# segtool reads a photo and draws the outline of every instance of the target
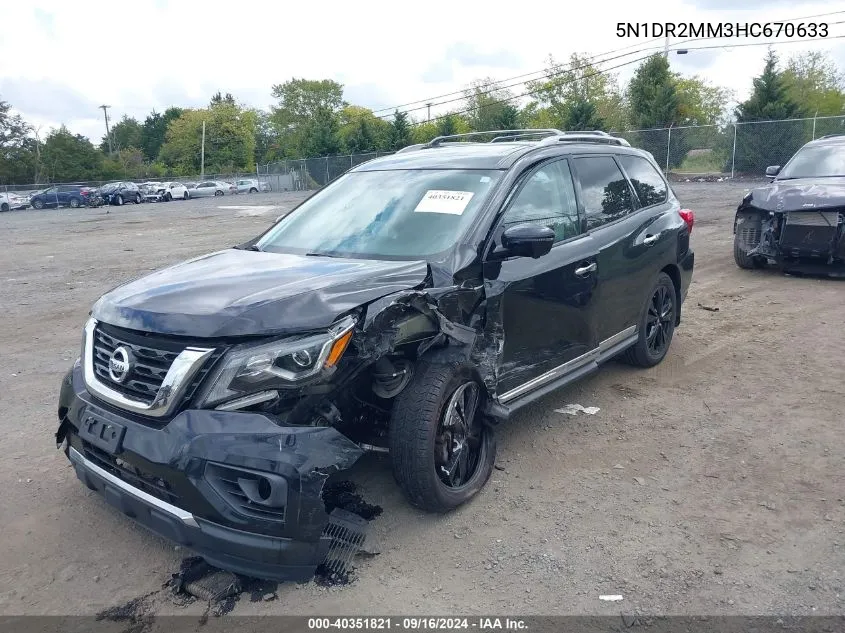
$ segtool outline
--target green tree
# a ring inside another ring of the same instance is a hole
[[[737,130],[735,166],[737,170],[758,172],[763,170],[768,164],[783,164],[803,143],[803,125],[800,121],[791,123],[754,125],[738,125]],[[748,99],[738,105],[735,111],[737,122],[744,123],[798,118],[805,114],[801,106],[791,98],[783,75],[777,68],[778,58],[771,48],[767,54],[762,74],[754,78],[752,92]]]
[[[790,57],[782,76],[785,92],[789,99],[798,105],[807,116],[835,116],[845,114],[845,77],[827,52],[820,51],[810,51]]]
[[[210,101],[209,107],[213,107],[224,104],[233,106],[237,105],[235,100],[232,94],[227,92],[224,97],[219,90],[217,93],[213,95]]]
[[[651,56],[638,67],[628,86],[629,114],[631,125],[638,129],[646,129],[658,127],[666,127],[679,122],[680,100],[677,89],[676,78],[670,70],[668,60],[659,53]]]
[[[618,77],[614,74],[604,72],[589,62],[588,54],[572,54],[566,64],[557,63],[552,56],[548,58],[546,76],[541,79],[528,83],[529,91],[533,93],[534,100],[526,107],[526,117],[531,127],[566,127],[570,109],[577,103],[588,102],[594,104],[598,116],[609,129],[620,130],[624,128],[626,115],[623,95],[618,85]]]
[[[581,131],[588,130],[600,130],[604,129],[605,124],[603,119],[598,115],[596,106],[592,101],[583,100],[572,103],[568,109],[566,117],[564,121],[564,129]]]
[[[434,138],[440,135],[439,130],[438,122],[430,121],[424,121],[413,126],[412,131],[412,137],[413,143],[426,143],[430,141]]]
[[[338,132],[339,128],[338,116],[335,112],[327,107],[318,107],[311,119],[306,122],[302,130],[302,156],[308,158],[328,156],[340,153],[341,146]]]
[[[390,133],[390,123],[374,115],[371,110],[359,106],[347,105],[341,111],[339,117],[339,132],[341,151],[348,153],[365,153],[383,150],[387,147]]]
[[[183,109],[176,107],[169,107],[162,115],[153,110],[146,118],[142,126],[141,139],[141,148],[144,154],[145,159],[150,162],[157,160],[160,150],[166,139],[167,130],[170,123],[181,116]]]
[[[401,112],[397,109],[394,114],[389,137],[389,150],[395,151],[409,145],[413,142],[410,125],[407,113]]]
[[[284,155],[294,157],[305,155],[306,144],[311,145],[305,138],[306,128],[319,112],[325,118],[325,112],[337,113],[344,105],[342,84],[332,80],[312,80],[301,78],[294,78],[282,84],[277,84],[272,87],[272,96],[279,101],[272,109],[271,120],[278,134]]]
[[[111,127],[112,145],[115,152],[128,148],[141,148],[143,144],[143,129],[141,125],[135,118],[124,115],[120,121]],[[100,146],[101,151],[108,152],[109,148],[108,138],[103,136]]]
[[[491,78],[484,78],[472,82],[464,92],[466,118],[473,131],[483,131],[499,129],[502,122],[509,122],[513,116],[513,106],[508,103],[514,98],[514,94],[508,89],[499,87],[497,82]]]
[[[256,164],[264,164],[276,161],[283,157],[281,151],[281,146],[279,142],[278,136],[271,122],[269,113],[262,110],[254,110],[256,124],[255,133],[255,160]]]
[[[160,150],[160,160],[168,167],[183,175],[200,173],[201,161],[202,122],[206,122],[205,173],[216,173],[236,171],[252,172],[255,168],[255,141],[256,115],[254,111],[241,109],[238,105],[223,103],[210,108],[198,110],[184,110],[180,117],[170,122],[165,143]]]
[[[38,179],[38,148],[35,140],[31,136],[33,129],[21,116],[10,112],[11,106],[7,102],[0,100],[0,182],[8,184],[19,184],[31,182]]]
[[[103,159],[102,153],[98,151],[85,136],[72,134],[65,126],[61,127],[52,131],[46,136],[41,153],[44,169],[44,176],[53,182],[68,182],[88,180],[98,178],[101,171]]]
[[[697,76],[684,77],[675,74],[675,85],[678,98],[677,124],[692,126],[711,125],[716,124],[723,120],[726,114],[728,101],[733,97],[733,92],[722,87],[712,85],[704,79]]]

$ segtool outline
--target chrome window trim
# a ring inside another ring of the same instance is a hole
[[[172,364],[164,378],[161,385],[152,402],[148,404],[142,401],[127,396],[101,382],[97,377],[94,367],[94,335],[98,321],[92,317],[86,324],[84,334],[84,353],[83,372],[85,385],[93,395],[122,409],[150,417],[164,417],[171,414],[180,401],[188,385],[210,355],[214,352],[213,348],[188,347],[179,354]]]
[[[74,448],[69,447],[69,457],[72,462],[81,466],[116,487],[139,500],[179,519],[186,525],[195,528],[199,527],[193,515],[189,512],[155,497],[131,485],[98,466],[86,458]]]

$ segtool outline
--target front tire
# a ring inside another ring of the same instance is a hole
[[[44,208],[44,203],[41,199],[37,199],[33,201],[32,200],[32,205],[36,210],[40,210]]]
[[[442,513],[452,510],[465,503],[481,490],[491,475],[496,455],[496,444],[492,429],[484,423],[481,411],[486,392],[473,366],[465,362],[433,363],[423,360],[417,364],[415,375],[407,386],[396,398],[391,415],[389,445],[394,477],[410,503],[423,510]]]
[[[188,200],[189,198],[189,194],[186,190],[183,195],[183,200]]]
[[[636,343],[622,354],[621,359],[631,365],[647,368],[655,366],[663,360],[667,353],[673,337],[678,310],[678,299],[675,287],[670,277],[665,273],[661,272],[650,293],[643,310],[639,325],[639,335]]]
[[[762,259],[758,256],[751,256],[747,254],[746,245],[739,235],[736,235],[734,239],[733,252],[736,265],[742,269],[758,269],[762,267],[764,263]]]
[[[255,188],[250,188],[249,191],[250,194],[258,193],[258,190]]]
[[[7,203],[3,203],[1,204],[0,205],[0,212],[2,212],[4,213],[9,211],[10,209],[9,205]]]
[[[140,194],[136,194],[134,201],[136,205],[141,203],[141,198]]]
[[[165,201],[168,202],[172,201],[172,195],[168,192],[165,196]]]
[[[115,202],[117,206],[121,206],[124,204],[124,200],[122,196],[123,195],[118,194],[115,199]]]

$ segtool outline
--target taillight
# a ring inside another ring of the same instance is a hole
[[[691,235],[695,220],[695,215],[693,211],[689,209],[682,209],[678,212],[688,227],[688,231]]]

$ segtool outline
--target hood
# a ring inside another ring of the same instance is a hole
[[[92,310],[92,317],[110,324],[136,330],[201,338],[278,334],[329,327],[340,314],[392,293],[413,288],[424,283],[428,274],[427,262],[421,261],[388,261],[318,257],[228,249],[186,261],[123,284],[101,297]]]
[[[826,178],[822,179],[802,179],[774,181],[764,186],[753,189],[743,203],[765,211],[813,210],[835,207],[845,207],[845,178]]]

